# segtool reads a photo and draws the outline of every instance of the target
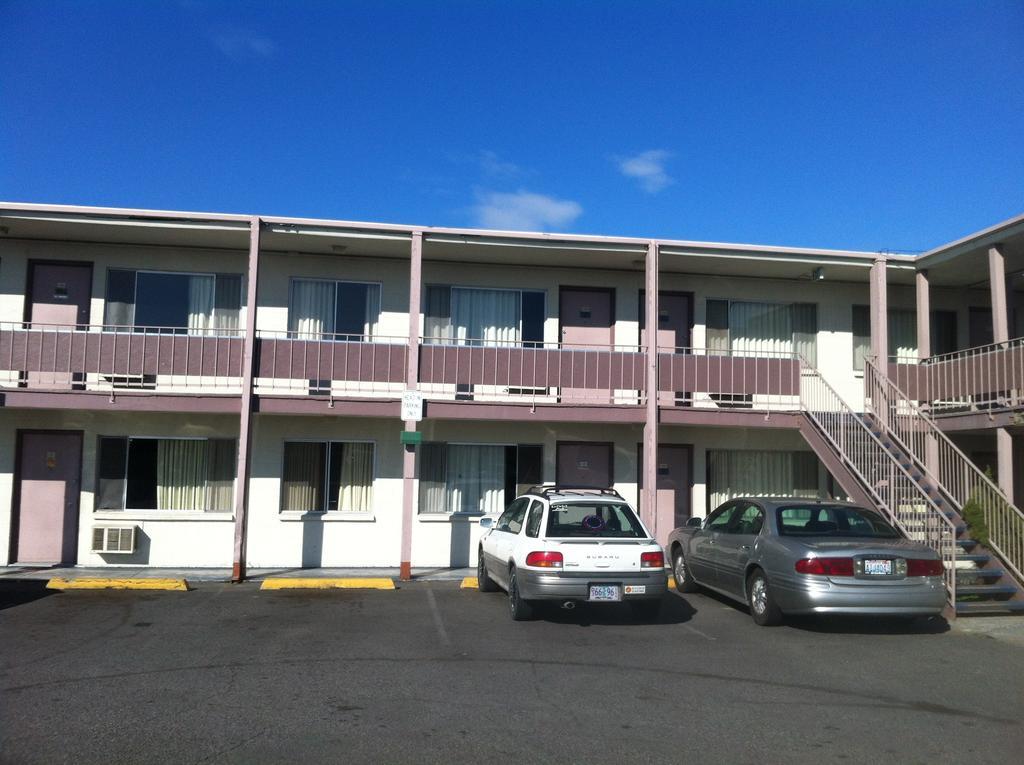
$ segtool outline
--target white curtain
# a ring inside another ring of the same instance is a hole
[[[204,334],[213,328],[213,319],[215,292],[215,277],[211,275],[191,275],[189,280],[188,331],[193,334]]]
[[[235,336],[240,326],[240,319],[242,283],[242,277],[233,275],[217,275],[216,280],[216,292],[213,325],[219,335],[226,336]]]
[[[900,310],[888,310],[888,322],[889,356],[899,364],[918,363],[918,353],[916,331],[916,311]]]
[[[282,495],[282,510],[289,511],[320,512],[324,510],[323,496],[324,480],[323,472],[325,444],[321,443],[288,442],[284,444],[284,463]]]
[[[708,493],[710,511],[734,497],[751,496],[818,497],[817,461],[813,454],[805,452],[754,450],[709,450],[707,455],[708,461]]]
[[[739,356],[758,356],[766,353],[790,353],[794,351],[791,309],[791,305],[754,302],[731,302],[729,309],[729,329],[731,341],[731,349]]]
[[[204,510],[207,498],[206,483],[208,471],[208,445],[206,440],[163,439],[158,441],[157,452],[157,507],[161,510]]]
[[[451,314],[455,335],[459,344],[508,345],[520,341],[520,312],[521,296],[518,291],[453,288],[451,298]]]
[[[381,285],[371,284],[366,286],[366,301],[364,327],[363,334],[368,338],[372,338],[376,337],[379,331],[380,316],[381,310]]]
[[[446,481],[447,485],[448,509],[454,512],[477,512],[490,513],[502,510],[505,506],[504,488],[505,478],[505,446],[449,445],[447,449]]]
[[[207,489],[208,497],[205,509],[209,511],[231,511],[234,495],[234,478],[236,473],[237,461],[236,441],[232,439],[213,439],[208,442],[208,460]]]
[[[339,493],[338,498],[338,511],[367,512],[371,510],[373,472],[373,444],[365,443],[345,443],[342,450]]]
[[[321,334],[334,332],[336,288],[335,282],[297,279],[292,281],[292,291],[289,309],[289,331],[295,336],[305,339],[318,339]]]

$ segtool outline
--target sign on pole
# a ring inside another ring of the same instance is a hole
[[[417,391],[406,391],[402,393],[401,406],[401,419],[404,421],[413,421],[418,422],[423,420],[423,397],[421,392]]]

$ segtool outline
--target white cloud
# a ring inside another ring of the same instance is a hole
[[[479,155],[479,162],[481,170],[484,175],[496,178],[512,178],[517,177],[523,174],[522,170],[519,166],[512,162],[502,160],[496,152],[488,150],[482,150]]]
[[[265,58],[271,56],[275,51],[277,46],[272,39],[251,30],[236,29],[211,35],[214,44],[224,55],[233,60],[238,60],[249,57]]]
[[[571,200],[563,200],[540,194],[520,190],[514,193],[494,192],[481,193],[477,204],[474,208],[477,225],[484,228],[508,230],[548,231],[563,228],[570,224],[582,214],[584,208],[578,203]]]
[[[652,194],[657,193],[674,182],[672,178],[667,174],[664,166],[666,161],[672,156],[670,151],[662,150],[651,150],[627,157],[620,157],[615,159],[621,173],[626,176],[637,180],[641,188],[645,191]]]

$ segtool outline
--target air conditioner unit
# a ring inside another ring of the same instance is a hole
[[[110,553],[129,554],[135,552],[136,534],[137,526],[93,526],[92,553]]]

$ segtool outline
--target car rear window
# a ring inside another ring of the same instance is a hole
[[[900,533],[886,521],[877,512],[859,507],[840,507],[808,505],[782,507],[778,509],[778,525],[780,534],[789,536],[895,538],[901,538]]]
[[[549,510],[546,537],[623,538],[646,538],[647,536],[629,505],[615,503],[553,503]]]

